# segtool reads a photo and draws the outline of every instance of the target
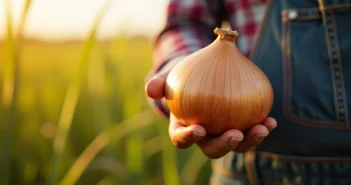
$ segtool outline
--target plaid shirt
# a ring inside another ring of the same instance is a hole
[[[156,39],[154,51],[154,66],[151,72],[151,76],[157,73],[167,64],[175,58],[188,55],[212,43],[216,36],[213,32],[215,27],[221,27],[223,21],[228,21],[232,29],[237,30],[240,34],[236,41],[238,48],[244,55],[249,56],[254,41],[265,11],[265,0],[170,0],[167,10],[167,18],[165,27]],[[156,111],[167,117],[170,115],[165,100],[153,100],[149,99],[150,103]]]

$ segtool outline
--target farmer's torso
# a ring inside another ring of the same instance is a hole
[[[247,156],[256,160],[254,174],[263,180],[279,183],[286,182],[293,184],[307,184],[311,185],[326,182],[336,174],[350,176],[351,172],[351,36],[351,1],[343,0],[271,0],[268,4],[266,17],[263,23],[252,59],[266,74],[272,83],[275,98],[273,108],[270,115],[278,120],[278,126],[262,143],[257,146],[255,154],[230,154],[222,159],[214,161],[215,176],[219,178],[227,173],[227,182],[221,182],[227,184],[241,174],[243,178],[247,178]],[[267,173],[272,169],[285,171],[279,174]],[[302,178],[303,174],[310,174],[309,179]],[[280,174],[290,174],[291,180],[286,176]],[[351,184],[351,178],[344,181]],[[324,175],[322,180],[317,176]],[[315,181],[310,179],[316,175]]]

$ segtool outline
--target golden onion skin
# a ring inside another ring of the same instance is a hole
[[[205,127],[207,134],[219,135],[230,129],[237,129],[244,132],[253,126],[262,123],[267,117],[271,110],[273,102],[273,91],[270,82],[264,73],[251,61],[242,54],[235,45],[235,38],[239,35],[231,30],[225,30],[216,28],[215,33],[219,35],[211,44],[193,53],[182,60],[172,69],[167,78],[165,89],[165,97],[169,108],[173,115],[187,125],[199,124]]]

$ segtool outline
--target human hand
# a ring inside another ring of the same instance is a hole
[[[170,118],[169,133],[172,143],[178,148],[184,149],[196,144],[200,147],[203,153],[208,157],[214,159],[222,157],[231,151],[240,153],[248,151],[256,145],[262,142],[265,137],[277,126],[277,121],[273,118],[269,117],[264,120],[262,124],[256,125],[254,126],[248,131],[245,134],[238,130],[234,129],[226,131],[225,133],[221,135],[216,137],[212,136],[206,134],[205,128],[200,125],[195,125],[187,126],[179,120],[171,113]],[[145,89],[147,96],[153,99],[161,99],[165,96],[164,92],[166,80],[167,77],[171,68],[170,66],[169,68],[154,77],[147,82]]]
[[[265,137],[277,126],[277,122],[272,118],[266,118],[262,124],[253,126],[249,131],[245,134],[238,130],[234,129],[229,130],[217,137],[206,134],[205,128],[200,125],[195,125],[187,126],[179,120],[172,114],[170,116],[169,134],[171,138],[173,144],[177,147],[182,149],[187,148],[191,146],[195,143],[200,147],[202,151],[206,156],[210,158],[215,159],[222,157],[228,153],[232,151],[240,153],[248,151],[256,145],[262,142]]]

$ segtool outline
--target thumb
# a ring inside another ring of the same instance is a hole
[[[183,149],[191,146],[206,136],[206,132],[205,128],[200,125],[193,125],[187,126],[182,122],[176,118],[172,113],[170,116],[169,134],[172,142],[177,148]]]
[[[169,71],[167,72],[156,75],[146,83],[145,88],[145,92],[147,96],[153,99],[161,99],[164,97],[165,93],[164,94],[165,84],[166,80],[169,73]]]
[[[186,56],[179,56],[169,61],[163,68],[160,73],[156,75],[146,83],[145,87],[145,91],[147,96],[153,99],[162,99],[165,95],[165,85],[167,77],[173,67]]]

